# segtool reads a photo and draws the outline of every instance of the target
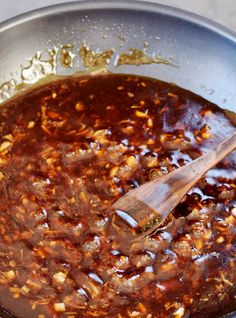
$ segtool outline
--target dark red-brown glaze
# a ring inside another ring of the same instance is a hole
[[[165,227],[153,235],[132,246],[129,253],[123,254],[119,247],[119,241],[110,240],[106,231],[111,205],[127,191],[145,182],[169,172],[195,159],[236,129],[220,108],[193,94],[175,86],[152,79],[127,75],[106,74],[108,75],[73,77],[60,80],[36,89],[5,104],[0,111],[0,303],[20,318],[65,317],[69,318],[102,317],[116,318],[137,317],[153,318],[176,317],[214,317],[221,312],[226,312],[233,308],[235,300],[236,263],[236,195],[236,154],[232,154],[205,175],[176,209]]]

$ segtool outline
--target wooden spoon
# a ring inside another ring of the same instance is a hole
[[[161,226],[173,210],[180,202],[186,194],[208,170],[214,166],[236,148],[236,132],[223,141],[207,153],[188,164],[171,172],[130,191],[113,204],[114,211],[113,226],[115,223],[115,219],[119,221],[119,226],[124,222],[131,229],[136,230],[143,235],[148,235]]]

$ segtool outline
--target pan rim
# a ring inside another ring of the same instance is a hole
[[[236,44],[236,32],[221,24],[210,19],[189,11],[166,5],[155,3],[149,1],[125,0],[84,0],[80,1],[75,1],[57,4],[44,7],[29,11],[30,12],[23,13],[4,21],[0,23],[0,37],[3,32],[33,20],[56,14],[63,14],[74,11],[107,10],[123,10],[137,12],[144,12],[157,13],[179,19],[189,23],[197,25],[213,32],[222,37],[226,38],[235,44]]]

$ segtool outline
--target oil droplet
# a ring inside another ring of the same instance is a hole
[[[201,85],[202,90],[203,90],[209,94],[210,95],[214,94],[215,90],[204,85]]]
[[[79,49],[79,54],[82,60],[84,65],[87,69],[102,68],[106,67],[109,64],[110,60],[114,53],[114,50],[112,49],[106,50],[102,52],[96,52],[90,49],[91,48],[87,45],[85,45]]]
[[[29,59],[30,66],[23,68],[21,74],[22,82],[26,84],[33,84],[37,82],[44,77],[48,75],[55,75],[56,73],[56,59],[58,51],[58,50],[59,49],[55,48],[51,50],[48,50],[49,55],[49,59],[47,60],[42,59],[42,52],[37,52],[33,58]]]
[[[75,53],[74,55],[73,51],[74,45],[66,44],[68,45],[62,45],[60,48],[60,59],[62,66],[66,67],[67,68],[72,68],[74,63],[74,59],[76,55]]]
[[[116,67],[117,66],[124,65],[136,65],[151,64],[155,63],[156,64],[160,64],[173,65],[171,61],[168,59],[164,58],[159,55],[152,57],[147,54],[143,51],[132,47],[128,53],[120,53],[119,56]]]
[[[0,86],[0,103],[8,99],[14,94],[16,86],[16,81],[13,79],[10,80],[4,83]]]

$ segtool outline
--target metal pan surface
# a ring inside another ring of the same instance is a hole
[[[154,77],[168,82],[172,82],[196,93],[226,109],[236,112],[236,34],[222,26],[196,15],[177,9],[166,6],[144,2],[107,0],[103,1],[85,1],[68,3],[37,10],[20,16],[0,24],[0,83],[4,83],[11,78],[18,80],[21,76],[20,67],[38,51],[46,52],[48,48],[58,47],[62,44],[71,44],[78,48],[85,43],[96,51],[102,51],[113,48],[117,51],[127,52],[131,48],[137,48],[143,50],[145,46],[149,55],[160,54],[164,57],[173,59],[175,67],[158,64],[146,64],[138,66],[130,65],[124,65],[117,68],[111,63],[109,68],[112,72],[129,73]],[[68,72],[72,73],[80,68],[81,60]],[[68,70],[60,70],[60,74],[64,75]],[[6,313],[2,312],[2,317],[11,317]],[[227,317],[236,317],[236,313],[231,315]]]

